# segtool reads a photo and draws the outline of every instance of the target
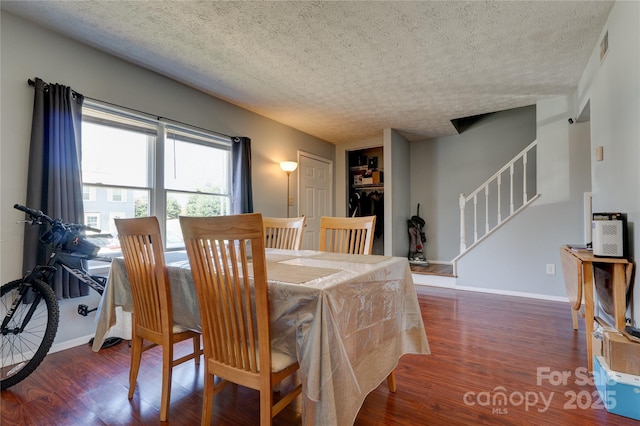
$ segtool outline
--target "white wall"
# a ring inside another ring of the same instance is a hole
[[[41,77],[44,81],[67,85],[83,95],[230,135],[249,136],[252,140],[254,203],[255,210],[271,216],[285,216],[286,179],[279,167],[279,162],[296,158],[298,149],[331,160],[335,159],[335,146],[331,144],[209,96],[172,80],[56,34],[9,14],[1,12],[1,82],[0,183],[1,187],[0,200],[0,278],[2,283],[21,276],[23,226],[15,223],[24,216],[12,208],[14,203],[24,203],[26,199],[26,181],[32,108],[34,92],[27,84],[27,78]],[[97,293],[87,297],[61,301],[62,322],[55,343],[91,334],[95,326],[91,317],[81,318],[75,312],[77,303],[97,306]],[[291,194],[297,194],[297,171],[291,177]]]
[[[593,203],[593,211],[616,211],[627,213],[629,228],[630,256],[636,258],[640,250],[640,2],[619,1],[614,4],[601,36],[608,30],[609,51],[601,64],[599,43],[594,48],[592,55],[580,81],[576,96],[576,116],[587,104],[590,108],[591,154],[593,160],[591,164]],[[640,300],[639,274],[636,270],[633,292],[634,317],[637,327],[640,322],[640,311],[637,307]],[[604,160],[600,162],[594,160],[596,146],[604,146]]]

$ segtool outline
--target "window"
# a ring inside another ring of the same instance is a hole
[[[100,219],[99,221],[100,216],[99,213],[86,213],[85,211],[84,216],[84,224],[88,226],[95,229],[100,229]]]
[[[111,188],[107,190],[108,200],[110,202],[126,202],[127,197],[126,196],[126,191],[120,188]]]
[[[83,201],[95,201],[96,199],[96,189],[97,188],[93,187],[84,186],[83,189]]]
[[[153,215],[165,219],[160,221],[167,248],[180,248],[184,246],[178,220],[178,215],[203,216],[229,215],[231,206],[231,140],[204,131],[132,114],[87,101],[83,108],[82,141],[83,196],[85,211],[94,212],[91,219],[109,228],[101,231],[113,234],[114,239],[106,250],[119,250],[115,226],[113,219],[117,217],[137,217]]]

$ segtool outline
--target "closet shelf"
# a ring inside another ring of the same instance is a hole
[[[384,189],[384,185],[382,184],[357,184],[352,186],[354,187],[352,188],[359,189]]]

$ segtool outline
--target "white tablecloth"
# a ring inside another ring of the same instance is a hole
[[[349,255],[309,251],[294,251],[267,249],[267,270],[272,322],[272,346],[283,352],[296,356],[300,364],[300,375],[303,385],[303,423],[307,425],[352,425],[366,396],[381,383],[396,366],[400,357],[406,353],[426,354],[430,351],[407,258],[396,257]],[[168,257],[168,267],[171,284],[174,321],[184,327],[200,330],[199,308],[186,254],[170,254],[185,259],[174,262]],[[120,305],[124,311],[132,311],[130,288],[122,259],[115,258],[112,264],[109,280],[100,305],[97,317],[98,324],[93,346],[94,351],[99,350],[111,327],[116,325],[115,307]]]

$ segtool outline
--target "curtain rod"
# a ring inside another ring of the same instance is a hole
[[[103,103],[112,106],[124,109],[145,115],[155,117],[159,120],[163,120],[171,122],[177,124],[185,125],[190,127],[208,132],[231,139],[234,142],[238,142],[239,138],[236,136],[232,136],[228,135],[208,129],[193,125],[168,118],[127,107],[113,103],[97,99],[82,95],[86,99],[93,101]],[[35,88],[35,81],[29,78],[28,81],[28,85]],[[49,83],[44,82],[45,88],[48,88]],[[73,94],[80,94],[72,89],[71,89]]]

